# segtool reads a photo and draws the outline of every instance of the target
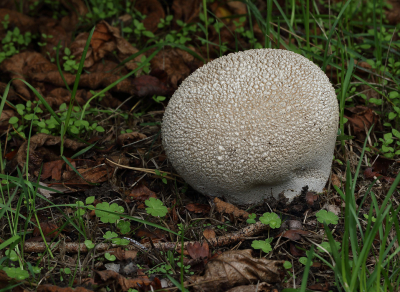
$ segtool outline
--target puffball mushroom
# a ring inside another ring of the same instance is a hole
[[[257,49],[230,54],[214,60],[198,69],[185,79],[173,95],[165,111],[162,126],[162,142],[169,160],[180,176],[197,191],[210,196],[223,196],[233,203],[244,204],[256,203],[270,195],[277,197],[282,192],[290,199],[301,193],[303,187],[308,186],[311,191],[322,192],[330,173],[337,132],[339,115],[338,104],[335,92],[328,78],[318,66],[304,57],[291,51],[272,49]]]

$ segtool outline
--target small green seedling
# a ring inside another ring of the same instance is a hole
[[[61,268],[60,271],[60,281],[62,282],[64,279],[62,275],[63,272],[65,275],[70,275],[71,273],[71,272],[70,268]]]
[[[85,240],[84,243],[85,245],[89,250],[94,248],[95,245],[94,244],[91,240]]]
[[[166,97],[162,96],[155,96],[155,95],[152,97],[155,102],[160,103],[166,99]]]
[[[304,265],[306,265],[307,261],[307,257],[300,257],[299,260],[300,263]],[[311,262],[311,266],[313,263],[314,262]]]
[[[105,253],[105,258],[109,261],[115,261],[116,260],[116,256],[114,255],[109,254],[111,253]]]
[[[166,184],[167,184],[167,179],[165,178],[167,175],[167,173],[163,173],[156,169],[155,170],[155,174],[161,178],[163,183]]]
[[[249,216],[247,220],[245,221],[249,224],[253,224],[256,223],[255,217],[256,219],[256,214],[254,213],[251,214],[249,214]]]
[[[119,228],[121,233],[124,234],[125,234],[129,233],[131,229],[130,228],[130,222],[128,221],[122,221],[122,220],[117,223],[117,228]]]
[[[154,216],[155,217],[163,217],[168,213],[168,209],[163,203],[161,200],[150,197],[149,199],[145,201],[146,206],[148,206],[148,208],[146,208],[146,212],[150,215]]]
[[[281,220],[279,216],[275,213],[273,213],[265,212],[259,219],[263,224],[268,225],[273,229],[278,228],[281,226]]]
[[[95,212],[96,216],[100,217],[100,220],[104,223],[115,223],[118,219],[119,221],[120,217],[117,213],[122,213],[124,212],[124,208],[115,203],[111,204],[107,203],[108,202],[98,203],[95,209]],[[101,209],[103,210],[98,210]],[[110,212],[105,212],[108,211]],[[113,213],[108,213],[111,212]]]
[[[332,224],[338,224],[338,216],[336,215],[332,212],[324,210],[320,210],[320,211],[316,213],[317,221],[321,223]]]
[[[376,222],[376,218],[373,216],[372,215],[371,220],[372,222]],[[362,215],[364,216],[364,218],[368,220],[369,218],[370,217],[366,214]]]
[[[269,238],[265,240],[254,240],[252,243],[252,248],[257,249],[261,249],[263,252],[268,253],[271,251],[272,251],[271,243],[273,239],[274,238]]]
[[[287,269],[291,269],[292,267],[292,263],[288,261],[285,261],[283,265],[284,268]]]
[[[9,260],[14,261],[18,261],[18,257],[17,253],[13,250],[6,250],[5,253],[6,256]]]
[[[65,56],[63,56],[63,58],[65,61],[63,65],[65,71],[70,72],[73,74],[77,71],[79,67],[79,63],[75,60],[75,56],[71,54],[71,50],[69,48],[65,48],[64,51]]]

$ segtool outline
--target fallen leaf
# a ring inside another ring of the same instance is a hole
[[[305,257],[306,255],[306,253],[304,251],[297,248],[294,243],[290,242],[290,252],[292,256],[299,257]]]
[[[83,287],[78,287],[74,288],[68,287],[60,287],[55,285],[45,284],[46,285],[41,285],[36,288],[36,291],[39,292],[91,292],[94,290],[90,290]]]
[[[351,128],[351,134],[356,136],[359,141],[365,141],[366,135],[366,130],[368,131],[373,124],[376,126],[379,122],[379,117],[372,109],[365,106],[357,106],[352,108],[346,108],[346,112],[349,114],[345,114],[345,118],[347,118]]]
[[[143,134],[136,132],[132,132],[130,133],[126,133],[119,135],[116,142],[117,142],[117,145],[121,146],[137,141],[147,138],[147,136]]]
[[[135,7],[138,11],[147,17],[143,20],[143,24],[146,29],[147,30],[153,32],[153,33],[157,31],[158,27],[157,26],[160,21],[160,19],[164,19],[165,18],[165,14],[164,10],[162,6],[158,0],[137,0],[135,3]]]
[[[175,88],[177,88],[178,84],[182,81],[191,73],[202,65],[202,63],[194,57],[185,51],[175,48],[167,48],[161,51],[150,61],[152,70],[159,71],[165,71],[168,77],[170,84]],[[191,48],[192,50],[196,52],[195,48]]]
[[[56,224],[48,222],[43,222],[39,224],[44,236],[47,236],[51,238],[55,238],[56,237],[58,232],[57,231],[58,227]],[[36,225],[33,231],[33,236],[41,236],[40,230],[39,229]]]
[[[364,171],[364,177],[367,179],[374,179],[376,178],[384,180],[389,183],[393,183],[395,179],[390,177],[384,176],[376,172],[372,171],[372,170],[371,166]]]
[[[38,154],[41,146],[52,146],[59,145],[61,141],[61,137],[57,137],[50,135],[40,133],[35,135],[30,138],[29,157],[29,167],[32,172],[39,169],[44,159],[44,156]],[[28,145],[28,141],[25,141],[21,146],[18,151],[16,158],[19,165],[23,168],[26,162],[27,149]],[[68,148],[74,150],[87,146],[85,143],[77,142],[68,138],[64,138],[64,148]]]
[[[339,178],[336,174],[332,173],[331,177],[331,181],[332,185],[336,186],[340,188],[342,184],[342,183]]]
[[[287,238],[291,240],[296,241],[301,239],[301,235],[306,235],[306,236],[311,234],[311,232],[297,229],[291,229],[293,230],[288,230],[274,237],[279,237],[281,236],[285,238]]]
[[[174,20],[181,20],[186,23],[189,23],[193,21],[199,14],[201,6],[201,4],[200,6],[201,0],[195,0],[191,1],[183,0],[174,0],[172,4],[172,9],[174,12]]]
[[[143,274],[143,275],[136,278],[130,279],[128,279],[119,274],[114,271],[104,270],[106,271],[96,271],[97,275],[99,275],[102,281],[104,282],[108,282],[112,280],[114,280],[117,285],[119,285],[119,286],[121,290],[117,290],[120,291],[127,291],[130,289],[139,289],[144,286],[148,287],[149,291],[150,289],[154,290],[161,289],[161,286],[157,277],[158,282],[155,280],[152,281],[148,279],[148,277]],[[151,286],[152,288],[149,287]]]
[[[220,213],[232,214],[236,217],[242,217],[243,219],[247,219],[249,215],[249,213],[245,211],[241,210],[235,206],[229,203],[223,201],[216,197],[214,198],[215,210]]]
[[[216,237],[216,233],[215,232],[212,228],[208,227],[206,228],[205,228],[203,232],[203,236],[207,239],[215,238]]]
[[[308,286],[307,287],[308,289],[320,291],[329,291],[330,289],[329,283],[327,282],[323,283],[325,284],[319,283]]]
[[[125,201],[127,202],[131,202],[132,200],[143,201],[148,200],[150,197],[157,198],[156,194],[143,185],[138,185],[140,186],[136,186],[127,197]]]
[[[195,244],[188,243],[190,244],[187,244],[186,248],[189,254],[192,259],[198,259],[205,258],[209,256],[209,247],[206,241],[201,244],[198,242],[193,243]]]
[[[329,212],[331,212],[338,216],[341,212],[340,207],[335,205],[329,204],[326,207],[325,205],[325,209]]]
[[[305,197],[307,203],[310,207],[314,205],[314,203],[318,200],[319,196],[313,192],[307,192],[306,196]]]
[[[240,286],[235,287],[226,291],[227,292],[256,292],[254,291],[261,292],[278,292],[278,290],[277,289],[271,290],[272,287],[273,286],[267,283],[263,282],[256,285],[252,285]]]
[[[246,250],[237,250],[224,252],[216,258],[209,260],[205,272],[203,276],[192,276],[192,281],[196,284],[193,287],[195,291],[224,291],[235,286],[247,284],[251,283],[256,285],[257,281],[271,283],[281,282],[280,273],[283,269],[283,261],[268,260],[264,258],[259,259],[252,257],[252,250],[248,249]]]
[[[189,203],[191,204],[187,204],[185,207],[189,212],[193,212],[199,214],[205,214],[209,213],[209,212],[211,208],[209,205],[196,203]]]

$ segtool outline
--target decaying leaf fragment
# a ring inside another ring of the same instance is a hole
[[[216,258],[209,261],[203,276],[193,276],[192,279],[194,283],[199,284],[194,286],[194,291],[210,291],[214,292],[221,291],[225,291],[233,287],[240,285],[256,284],[258,281],[270,283],[275,283],[280,281],[280,277],[279,270],[283,268],[284,261],[278,261],[272,260],[253,258],[251,249],[239,250],[225,252]]]

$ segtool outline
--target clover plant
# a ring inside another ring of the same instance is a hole
[[[272,251],[271,243],[273,239],[274,238],[269,238],[265,240],[254,240],[252,243],[252,248],[257,249],[261,249],[263,252],[268,253],[271,251]]]
[[[271,213],[267,212],[263,214],[259,219],[263,224],[268,225],[273,229],[278,228],[281,226],[281,220],[279,216],[275,213]]]
[[[256,223],[255,217],[256,219],[256,214],[254,213],[251,214],[249,214],[249,216],[247,220],[245,221],[249,224],[253,224]]]
[[[96,216],[98,216],[103,223],[114,223],[121,218],[118,214],[119,214],[124,212],[124,208],[115,203],[110,204],[106,202],[101,203],[97,204],[95,211]],[[99,209],[103,209],[104,210],[99,210]],[[110,212],[105,212],[108,211]]]
[[[145,201],[145,205],[149,207],[147,209],[146,207],[146,212],[150,215],[151,215],[155,217],[163,217],[168,213],[168,209],[163,203],[161,200],[150,197],[149,199]]]
[[[317,221],[321,223],[332,224],[338,224],[338,216],[336,215],[332,212],[324,210],[320,210],[320,211],[316,213]]]

